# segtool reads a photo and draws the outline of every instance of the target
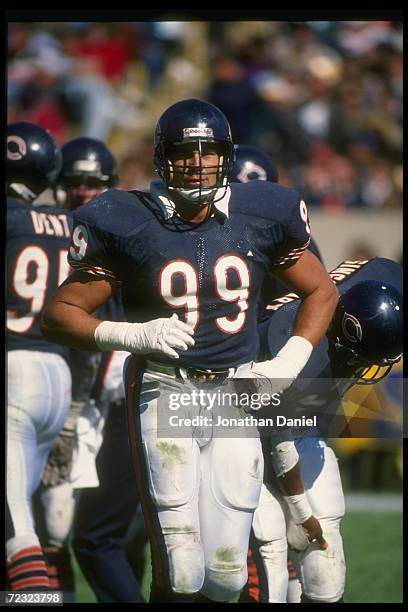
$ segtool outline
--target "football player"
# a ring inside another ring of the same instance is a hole
[[[183,383],[189,390],[198,381],[225,382],[230,376],[277,379],[276,392],[290,386],[323,336],[337,304],[338,290],[317,258],[306,250],[311,236],[306,204],[298,192],[269,182],[254,181],[244,184],[229,184],[228,177],[234,157],[229,123],[218,108],[202,100],[190,99],[172,104],[160,117],[155,130],[155,162],[161,181],[153,183],[149,192],[110,190],[76,211],[70,258],[74,272],[48,305],[43,321],[43,330],[48,338],[83,349],[126,350],[132,353],[125,366],[130,436],[140,496],[151,543],[153,564],[152,601],[191,600],[198,591],[204,601],[228,601],[239,593],[247,578],[246,556],[253,513],[258,503],[262,483],[263,459],[259,437],[224,438],[175,435],[156,417],[166,415],[166,406],[158,399]],[[256,307],[266,270],[273,269],[280,279],[303,297],[290,337],[273,360],[254,363],[259,348],[256,330]],[[120,285],[127,322],[100,321],[91,314],[114,293]]]
[[[68,273],[67,257],[72,219],[68,212],[49,205],[42,205],[42,192],[52,187],[61,167],[61,152],[51,134],[40,126],[27,122],[17,122],[7,125],[7,153],[6,176],[7,200],[7,374],[8,378],[7,415],[7,501],[6,512],[8,588],[19,590],[51,588],[43,553],[34,525],[32,510],[32,495],[39,485],[48,453],[54,440],[64,424],[69,408],[71,396],[71,376],[67,361],[67,348],[45,340],[40,331],[40,314],[43,306]]]
[[[368,261],[346,261],[330,273],[340,292],[340,301],[325,338],[314,349],[308,363],[302,372],[303,386],[296,382],[292,390],[299,384],[299,390],[292,400],[300,411],[318,411],[320,428],[296,430],[295,443],[288,431],[286,439],[287,452],[292,458],[292,464],[283,469],[273,445],[268,440],[264,443],[266,463],[265,469],[266,481],[254,519],[255,539],[252,544],[251,568],[248,593],[242,601],[285,602],[288,579],[286,568],[286,534],[290,546],[299,553],[302,587],[302,603],[333,603],[342,601],[346,571],[340,525],[344,512],[344,500],[337,460],[333,451],[326,443],[325,438],[339,435],[343,429],[333,429],[333,422],[346,427],[346,419],[341,420],[341,398],[354,384],[379,382],[402,356],[402,268],[398,263],[382,258],[375,258]],[[279,348],[276,339],[288,334],[295,318],[299,304],[298,296],[292,294],[277,299],[267,307],[272,316],[260,326],[264,358],[273,356]],[[318,519],[319,524],[309,525],[311,517]]]
[[[121,369],[125,354],[118,351],[104,354],[101,362],[95,360],[96,353],[71,349],[69,357],[73,385],[71,409],[67,420],[50,453],[43,478],[43,486],[40,492],[45,524],[44,535],[44,546],[53,588],[64,590],[64,601],[74,601],[74,577],[68,545],[68,539],[75,515],[74,527],[75,531],[74,549],[83,572],[99,601],[142,601],[138,584],[126,557],[122,541],[138,501],[132,472],[130,468],[124,410],[119,404],[124,396],[122,378],[116,374]],[[87,137],[72,139],[61,147],[62,165],[55,191],[61,206],[74,210],[116,185],[118,179],[116,159],[102,141]],[[74,445],[79,432],[84,428],[84,434],[79,434],[81,441],[85,434],[94,453],[98,453],[99,447],[92,444],[91,436],[100,439],[94,430],[101,431],[106,418],[102,446],[96,462],[96,475],[88,470],[84,455],[72,466]],[[123,321],[119,292],[103,306],[99,316]],[[110,410],[111,399],[116,404]]]
[[[62,166],[57,183],[57,198],[61,205],[73,210],[81,206],[111,187],[115,187],[118,181],[117,162],[108,147],[100,140],[88,137],[79,137],[65,143],[61,148],[62,158]]]
[[[230,181],[244,183],[255,180],[268,181],[277,183],[279,179],[278,170],[269,156],[259,148],[243,144],[235,145],[235,161],[230,174]],[[276,298],[287,293],[287,287],[270,272],[264,280],[261,292],[261,299],[258,309],[258,323],[270,318],[270,312],[266,310],[266,305]],[[259,545],[255,539],[254,551],[250,548],[248,552],[248,559],[249,581],[241,593],[240,598],[241,603],[252,601],[252,592],[259,593],[259,588],[253,582],[259,580],[257,568],[253,568],[253,556],[259,558]],[[288,603],[299,601],[301,592],[301,588],[297,573],[297,569],[295,565],[292,552],[288,550],[288,568],[289,578],[287,598]],[[315,241],[311,238],[308,248],[314,254],[323,262],[321,254]],[[250,544],[254,537],[253,529],[251,529]],[[287,534],[283,533],[282,539],[284,543]],[[286,571],[282,578],[286,582]],[[282,547],[283,552],[286,548],[285,542]],[[261,499],[265,496],[261,494]]]

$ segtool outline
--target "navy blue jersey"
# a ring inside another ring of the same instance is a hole
[[[257,354],[256,313],[262,282],[269,269],[289,267],[297,261],[309,244],[310,236],[306,206],[298,192],[272,183],[255,181],[244,184],[232,184],[222,200],[217,202],[214,215],[203,223],[189,223],[176,215],[163,187],[154,185],[151,193],[109,190],[75,211],[73,236],[69,257],[71,266],[101,277],[112,278],[120,283],[126,320],[143,322],[176,313],[195,329],[195,346],[180,354],[179,365],[206,368],[232,367],[253,360]],[[158,353],[152,357],[162,361],[172,361]]]
[[[318,346],[314,348],[310,357],[300,376],[293,384],[291,388],[292,398],[296,397],[296,403],[300,409],[322,413],[324,409],[327,421],[320,419],[319,423],[321,428],[327,430],[331,418],[338,413],[341,398],[354,384],[353,378],[333,380],[336,375],[335,353],[330,351],[328,339],[324,337]],[[258,326],[261,342],[261,350],[258,360],[270,359],[275,356],[292,334],[293,325],[300,303],[296,295],[292,293],[273,301],[269,306],[270,317],[268,321],[264,321]],[[341,295],[357,283],[367,280],[380,280],[391,284],[402,293],[402,268],[400,264],[384,258],[376,258],[366,261],[345,261],[335,268],[330,274],[336,284]],[[317,384],[312,383],[314,379],[319,379]]]
[[[42,336],[40,329],[41,310],[69,273],[69,265],[67,259],[72,223],[72,213],[68,210],[46,205],[35,207],[7,197],[7,245],[6,249],[7,271],[7,350],[34,350],[52,352],[66,356],[67,349],[57,344],[49,342]]]

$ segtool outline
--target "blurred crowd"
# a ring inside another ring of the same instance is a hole
[[[222,109],[230,121],[235,142],[259,146],[269,153],[278,166],[281,182],[299,188],[310,206],[339,211],[355,207],[376,210],[402,207],[402,22],[378,21],[265,22],[203,22],[164,21],[103,23],[99,22],[8,23],[8,121],[29,120],[48,128],[61,144],[74,137],[84,135],[104,140],[118,158],[122,189],[145,188],[154,176],[152,138],[155,121],[168,104],[185,97],[199,97],[209,100]]]

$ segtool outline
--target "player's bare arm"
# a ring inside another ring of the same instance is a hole
[[[297,461],[293,467],[287,472],[276,478],[279,487],[288,506],[291,515],[296,525],[299,525],[304,530],[306,538],[310,543],[316,542],[323,551],[327,548],[327,543],[324,538],[322,528],[317,518],[313,515],[311,506],[307,498],[301,476],[300,461]]]
[[[320,341],[327,329],[334,313],[338,302],[338,292],[332,280],[316,256],[307,250],[296,264],[287,270],[278,272],[277,276],[302,298],[302,302],[295,320],[292,335],[273,359],[255,364],[251,370],[253,377],[265,377],[275,381],[275,392],[281,392],[288,388],[307,363],[313,349]]]
[[[42,331],[46,338],[78,349],[107,351],[122,350],[143,354],[159,351],[176,359],[180,356],[177,351],[185,350],[194,345],[193,332],[192,328],[182,321],[174,314],[169,318],[161,318],[143,323],[137,323],[102,321],[94,317],[93,313],[112,296],[118,286],[116,282],[109,279],[94,280],[80,272],[74,272],[64,285],[60,287],[43,314]]]
[[[75,348],[87,350],[98,350],[94,336],[95,330],[101,321],[92,314],[113,295],[117,287],[114,281],[110,279],[96,279],[87,274],[80,271],[74,271],[61,287],[57,291],[53,298],[44,310],[41,331],[48,340],[71,346]]]
[[[302,298],[302,302],[295,320],[293,331],[293,336],[301,336],[306,339],[314,346],[320,342],[328,327],[337,305],[339,297],[338,291],[330,276],[316,256],[307,250],[294,266],[282,271],[274,271],[277,277]]]

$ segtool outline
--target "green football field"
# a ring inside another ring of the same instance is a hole
[[[399,511],[391,512],[380,512],[372,513],[360,512],[348,512],[343,520],[342,529],[347,566],[346,590],[344,597],[344,602],[371,603],[389,603],[402,601],[402,515]],[[76,565],[77,602],[95,602],[96,600]],[[147,599],[149,590],[150,574],[150,569],[145,573],[142,585],[143,594]]]

